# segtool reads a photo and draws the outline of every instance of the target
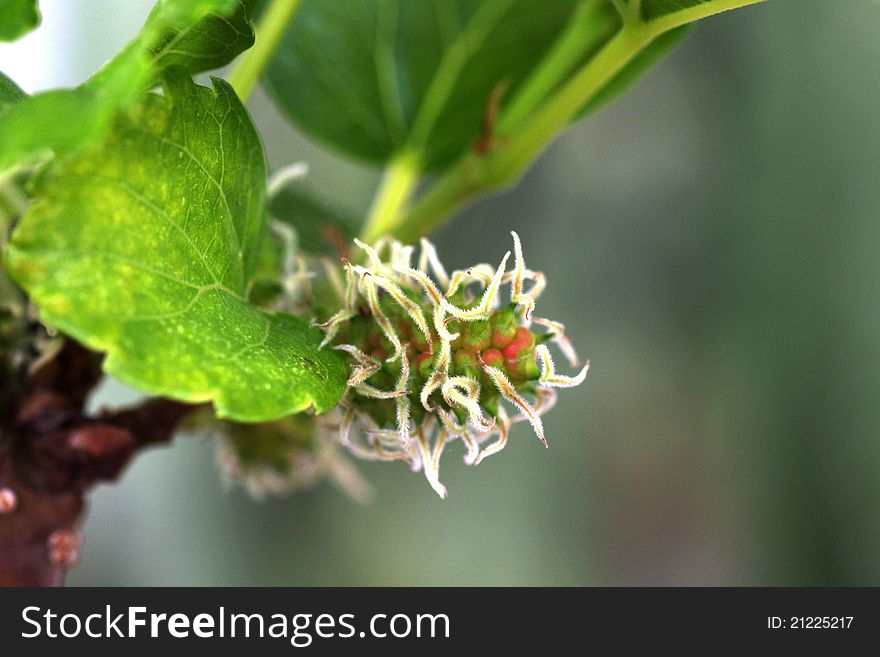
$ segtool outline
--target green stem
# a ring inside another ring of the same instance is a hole
[[[600,51],[516,131],[493,151],[481,158],[470,152],[437,182],[416,204],[396,232],[397,237],[404,241],[411,241],[427,233],[476,193],[510,184],[536,155],[545,148],[552,137],[567,124],[577,111],[653,38],[639,25],[627,25],[622,28]]]
[[[731,10],[763,2],[767,0],[710,0],[700,4],[663,15],[646,23],[657,35],[696,21]]]
[[[291,23],[301,0],[271,0],[255,29],[256,40],[253,47],[246,52],[228,77],[228,81],[243,102],[250,96],[278,45],[285,31]]]
[[[420,167],[417,157],[408,151],[402,151],[393,158],[387,168],[362,231],[361,236],[364,241],[370,243],[387,234],[395,233],[403,217],[408,204],[417,186],[420,176]]]
[[[614,78],[619,71],[656,37],[644,24],[626,24],[584,67],[578,71],[526,121],[512,133],[505,144],[495,152],[488,154],[483,165],[489,173],[487,179],[502,184],[513,182],[521,170],[548,145],[549,141],[568,124],[580,109]]]
[[[517,107],[518,124],[502,116],[502,125],[507,129],[499,135],[498,145],[484,157],[468,152],[423,196],[415,203],[408,214],[393,227],[395,236],[404,241],[412,241],[429,232],[447,219],[449,215],[476,194],[511,184],[560,131],[564,129],[582,107],[600,91],[637,55],[659,35],[680,26],[724,11],[757,3],[764,0],[711,0],[646,22],[638,20],[627,21],[618,32],[564,84],[536,109],[532,98],[520,102],[532,111],[525,113]],[[549,83],[559,74],[565,63],[580,56],[581,44],[572,39],[568,41],[570,51],[552,53],[558,64],[549,68],[535,88],[553,88]]]
[[[478,194],[492,187],[485,179],[479,159],[476,155],[469,153],[437,181],[425,195],[418,199],[405,219],[397,228],[394,235],[402,241],[412,243],[441,224],[456,210]]]
[[[587,49],[597,42],[597,36],[610,35],[620,27],[620,22],[613,17],[607,15],[606,6],[593,2],[581,2],[573,14],[567,26],[548,54],[529,77],[521,89],[504,110],[496,127],[497,134],[508,134],[513,127],[521,124],[573,70],[587,54]]]

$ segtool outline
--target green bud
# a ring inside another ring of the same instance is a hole
[[[517,369],[519,374],[519,378],[526,380],[537,380],[540,374],[534,350],[530,349],[521,351],[517,360]]]
[[[467,334],[462,343],[462,346],[476,353],[478,353],[486,349],[491,345],[491,341],[493,329],[489,321],[475,321],[469,323]]]
[[[482,371],[477,356],[471,351],[465,349],[461,349],[454,354],[453,361],[454,368],[456,374],[479,380]]]
[[[492,319],[493,328],[492,337],[492,346],[498,349],[503,349],[513,340],[516,335],[518,323],[514,307],[509,306],[495,312]]]

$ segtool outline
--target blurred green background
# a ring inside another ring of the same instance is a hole
[[[399,464],[358,464],[378,492],[372,505],[358,506],[328,484],[287,498],[256,504],[239,490],[227,490],[216,471],[211,441],[186,436],[138,458],[117,484],[101,486],[91,498],[82,561],[68,578],[75,585],[782,585],[880,585],[880,58],[880,6],[868,0],[776,0],[702,22],[684,44],[618,101],[572,128],[547,151],[514,190],[473,205],[434,236],[448,267],[497,260],[509,246],[509,229],[521,232],[528,264],[547,273],[551,284],[540,301],[541,314],[562,320],[593,367],[584,386],[564,393],[545,421],[551,448],[544,451],[526,425],[518,426],[506,451],[476,468],[463,465],[457,446],[444,461],[443,478],[451,497],[441,502],[422,478]],[[153,0],[44,0],[44,26],[20,43],[0,48],[0,67],[29,91],[81,81],[137,31]],[[311,184],[351,211],[364,215],[379,173],[337,159],[302,138],[258,92],[249,106],[265,140],[272,168],[303,159],[311,166]],[[97,403],[120,402],[131,394],[110,383]]]

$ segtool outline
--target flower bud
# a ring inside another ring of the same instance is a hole
[[[363,252],[362,264],[345,263],[346,287],[337,301],[337,312],[315,324],[325,331],[324,347],[342,350],[353,360],[347,392],[340,403],[339,442],[358,457],[379,460],[401,460],[422,471],[434,489],[444,498],[447,490],[439,480],[439,462],[445,446],[459,438],[466,448],[465,461],[474,465],[504,448],[513,423],[526,419],[546,446],[540,415],[554,405],[554,387],[572,387],[584,381],[587,365],[574,378],[556,374],[546,341],[556,343],[574,366],[578,361],[560,323],[532,315],[537,297],[545,286],[544,274],[526,269],[518,236],[514,233],[514,267],[508,270],[509,251],[495,270],[483,264],[447,274],[430,243],[423,239],[419,268],[412,268],[413,248],[385,239],[372,246],[354,240]],[[510,301],[501,305],[501,287],[510,284]],[[509,416],[504,403],[512,405],[515,414]],[[543,333],[532,331],[532,325],[545,329]]]

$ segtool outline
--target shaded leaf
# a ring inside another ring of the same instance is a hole
[[[336,2],[304,0],[265,76],[267,87],[283,111],[311,136],[353,157],[384,163],[402,151],[413,153],[424,170],[440,170],[473,147],[485,129],[485,118],[492,91],[499,91],[501,113],[532,80],[547,73],[542,67],[552,60],[550,81],[530,102],[533,110],[591,59],[622,27],[612,3],[593,0],[342,0]],[[616,76],[578,115],[584,116],[622,92],[681,39],[686,30],[678,29],[659,37]],[[672,4],[653,7],[652,12],[670,9]],[[557,49],[564,41],[567,53],[561,57]]]
[[[13,41],[33,29],[39,24],[40,18],[36,0],[1,0],[0,5],[0,41]]]
[[[512,96],[549,49],[570,18],[578,0],[340,0],[332,2],[304,0],[266,73],[267,87],[285,113],[313,137],[352,156],[382,163],[404,148],[419,153],[424,169],[438,170],[470,148],[479,135],[489,96],[499,84],[506,84],[505,96]]]
[[[14,231],[8,258],[8,269],[39,306],[42,319],[93,349],[107,352],[105,370],[142,391],[190,402],[213,401],[218,415],[242,421],[260,421],[276,418],[314,406],[319,412],[333,408],[344,390],[348,368],[334,351],[317,349],[322,334],[297,317],[263,311],[246,300],[247,290],[257,264],[266,223],[264,155],[256,132],[231,87],[217,80],[213,90],[195,85],[185,76],[171,76],[162,96],[150,93],[127,115],[119,117],[103,141],[54,162],[35,180],[32,205]]]
[[[239,54],[254,44],[254,33],[251,21],[258,0],[238,0],[220,3],[213,1],[203,2],[201,9],[196,2],[182,4],[178,1],[173,3],[166,0],[155,8],[153,14],[158,15],[165,26],[150,44],[156,66],[162,69],[176,65],[192,73],[220,68],[230,62]],[[168,17],[165,7],[171,5],[184,8],[174,17]]]

